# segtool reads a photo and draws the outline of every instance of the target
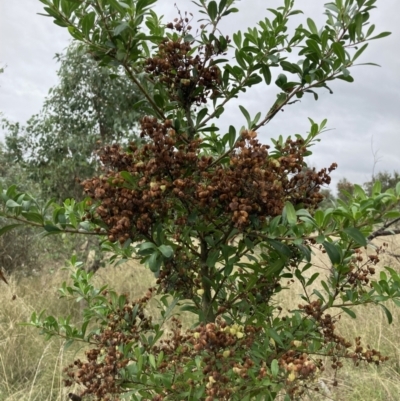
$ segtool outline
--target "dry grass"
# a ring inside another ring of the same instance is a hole
[[[61,370],[81,351],[77,345],[64,352],[62,339],[53,339],[47,342],[34,328],[18,325],[22,322],[28,321],[32,312],[46,309],[49,314],[60,315],[71,314],[79,318],[80,306],[57,298],[57,289],[61,283],[68,278],[68,271],[56,270],[54,274],[44,274],[38,277],[22,278],[18,283],[11,277],[9,286],[1,285],[0,302],[0,401],[45,401],[66,400],[68,391],[63,386],[61,380]],[[338,327],[343,335],[351,339],[360,334],[365,343],[391,356],[390,360],[382,367],[361,366],[357,368],[348,362],[340,372],[338,388],[331,389],[331,399],[338,401],[398,401],[400,396],[400,309],[393,305],[388,305],[394,317],[394,323],[389,326],[382,310],[375,307],[362,307],[357,310],[357,321],[345,316]],[[109,283],[119,292],[129,293],[132,299],[142,295],[145,290],[154,283],[153,274],[134,262],[98,270],[95,280],[98,285]],[[300,288],[293,287],[283,295],[282,302],[287,309],[292,306],[288,301],[300,293]],[[400,262],[387,255],[381,263],[400,269]],[[393,253],[399,253],[400,237],[391,239],[389,251]],[[319,268],[329,265],[321,258],[315,261]],[[329,386],[332,376],[328,371],[323,379]],[[310,400],[329,400],[316,394],[311,396]]]

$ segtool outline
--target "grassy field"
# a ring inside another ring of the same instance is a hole
[[[35,401],[66,400],[69,389],[64,388],[61,381],[62,368],[83,350],[77,345],[64,352],[63,339],[54,339],[47,341],[33,328],[19,325],[29,319],[32,312],[46,309],[49,314],[62,315],[72,314],[79,318],[80,305],[58,299],[57,289],[63,281],[68,279],[68,271],[52,268],[42,272],[38,275],[17,280],[10,276],[10,286],[0,283],[0,401]],[[337,388],[331,387],[332,373],[328,370],[322,379],[330,391],[329,397],[316,395],[309,399],[315,400],[358,401],[398,401],[400,397],[400,309],[388,304],[394,318],[394,323],[389,326],[382,310],[373,306],[362,307],[357,310],[357,321],[344,315],[339,327],[341,334],[349,338],[361,335],[364,343],[380,350],[390,356],[390,360],[381,367],[363,366],[355,367],[348,362],[340,372]],[[130,262],[119,266],[100,269],[96,274],[95,280],[98,284],[109,283],[119,292],[128,292],[133,299],[141,295],[154,281],[153,275],[135,262]],[[293,302],[298,303],[296,296],[301,290],[294,286],[289,291],[283,293],[281,301],[284,308],[291,308]],[[400,254],[400,235],[386,240],[389,244],[388,253]],[[381,265],[389,265],[400,270],[400,261],[386,253],[381,259]],[[328,265],[324,257],[316,257],[314,269],[327,270]],[[383,242],[380,238],[376,243]]]

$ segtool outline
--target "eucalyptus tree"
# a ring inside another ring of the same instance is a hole
[[[59,80],[58,84],[50,89],[39,114],[32,116],[24,126],[4,121],[4,125],[7,130],[6,141],[8,152],[18,161],[25,164],[31,172],[31,178],[40,183],[44,196],[53,196],[61,200],[69,197],[82,198],[83,194],[78,181],[92,176],[99,167],[96,151],[103,145],[114,142],[127,142],[136,140],[134,130],[137,125],[138,113],[143,102],[143,97],[132,82],[117,65],[100,65],[82,44],[72,42],[63,54],[56,54],[56,59],[61,64],[57,73]]]

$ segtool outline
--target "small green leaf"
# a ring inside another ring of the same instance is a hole
[[[351,317],[354,319],[356,319],[356,315],[355,312],[348,308],[342,306],[341,309]]]
[[[306,287],[307,287],[311,285],[319,275],[319,273],[314,273],[308,281],[307,280]]]
[[[21,205],[14,201],[15,200],[9,199],[6,203],[6,207],[11,208],[21,207]]]
[[[214,21],[215,21],[216,17],[217,17],[218,11],[217,3],[213,0],[212,2],[211,0],[207,7],[208,14],[211,20]]]
[[[167,245],[162,245],[158,248],[161,253],[162,253],[164,257],[169,258],[174,254],[173,248],[171,246]]]
[[[141,244],[139,250],[142,251],[149,249],[155,249],[156,247],[156,245],[154,243],[150,242],[146,242]]]
[[[118,0],[108,0],[108,2],[111,6],[113,8],[121,14],[124,15],[126,14],[126,9],[122,6]]]
[[[396,185],[396,193],[398,197],[400,194],[400,183],[399,181]]]
[[[229,147],[232,149],[235,143],[236,139],[236,130],[234,126],[230,125],[229,128],[229,132],[228,139]]]
[[[321,245],[323,245],[329,257],[329,258],[333,265],[339,264],[341,260],[341,256],[340,253],[335,245],[327,241],[326,241]]]
[[[47,231],[49,233],[55,233],[62,232],[62,230],[58,227],[50,224],[46,224],[44,227],[45,231]]]
[[[278,361],[275,359],[274,359],[271,364],[271,373],[274,378],[276,378],[277,377],[279,372],[279,368]]]
[[[315,23],[314,22],[311,18],[308,18],[307,20],[307,24],[312,34],[318,35],[318,30]]]
[[[127,29],[129,28],[129,24],[126,22],[122,22],[122,23],[116,26],[113,33],[115,37],[119,35]]]
[[[157,257],[159,256],[158,252],[153,252],[150,257],[146,260],[146,264],[153,273],[157,273],[158,272],[161,265],[161,260]]]
[[[196,120],[196,126],[199,126],[201,122],[207,114],[208,110],[207,108],[204,108],[200,110],[197,115]]]
[[[290,225],[292,226],[297,224],[297,217],[296,212],[293,205],[289,202],[288,201],[285,203],[284,212],[285,214],[286,212],[286,217],[289,224]]]
[[[345,51],[342,44],[340,42],[336,42],[332,44],[332,49],[339,59],[343,64],[346,62],[346,58]]]
[[[16,227],[20,226],[22,224],[13,224],[11,225],[5,226],[1,228],[0,229],[0,236],[4,234],[9,231],[10,231]]]
[[[379,39],[391,35],[391,32],[383,32],[379,34],[378,35],[368,39],[369,40]]]
[[[352,62],[354,62],[364,51],[367,48],[368,44],[367,42],[366,44],[364,44],[361,48],[357,50],[353,57]]]
[[[322,228],[324,221],[324,212],[321,210],[317,210],[315,213],[314,218],[318,227],[321,228]]]
[[[155,368],[156,370],[156,363],[155,358],[153,354],[151,354],[149,356],[149,360],[150,364],[154,370]]]
[[[367,240],[365,237],[358,228],[352,227],[350,227],[343,230],[349,237],[350,237],[358,244],[362,246],[366,246],[367,244]]]
[[[249,113],[248,112],[243,106],[239,105],[239,107],[241,111],[245,117],[247,121],[249,129],[251,126],[251,118]]]
[[[82,31],[85,36],[85,37],[89,37],[89,34],[93,27],[94,25],[96,13],[93,11],[84,16],[81,21],[82,27]]]
[[[383,310],[384,311],[387,318],[389,324],[391,324],[393,320],[392,314],[391,313],[388,309],[387,307],[382,304],[379,304],[380,306]]]
[[[278,334],[274,329],[270,328],[268,331],[269,336],[275,341],[278,345],[283,346],[283,344],[282,340],[279,336]]]
[[[209,268],[214,267],[218,260],[220,254],[220,250],[218,249],[213,249],[209,254],[206,263]]]
[[[376,181],[373,186],[372,195],[376,195],[381,193],[382,191],[382,185],[380,181]]]
[[[261,67],[261,71],[263,75],[265,82],[268,85],[270,85],[271,81],[272,78],[270,69],[267,65],[263,64]]]

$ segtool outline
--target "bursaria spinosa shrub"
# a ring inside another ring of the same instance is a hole
[[[65,385],[78,385],[79,395],[71,393],[71,399],[196,400],[294,400],[320,390],[318,383],[328,365],[334,376],[346,361],[379,365],[388,358],[357,339],[344,338],[338,329],[342,312],[355,318],[357,305],[380,304],[391,322],[392,316],[383,302],[391,300],[400,305],[399,274],[389,267],[377,277],[377,264],[386,247],[375,247],[375,253],[367,256],[361,249],[399,217],[400,185],[383,192],[378,181],[368,195],[357,185],[348,202],[340,201],[323,211],[318,208],[324,197],[320,190],[331,182],[329,174],[338,166],[332,161],[320,171],[307,167],[307,159],[328,122],[312,123],[306,135],[292,133],[272,139],[271,146],[262,142],[262,129],[285,107],[302,107],[295,101],[311,94],[317,101],[319,89],[332,91],[336,79],[353,82],[350,71],[371,40],[389,35],[385,32],[374,36],[374,25],[368,22],[376,1],[350,0],[325,4],[326,23],[321,29],[309,18],[290,33],[288,19],[301,17],[290,0],[266,16],[254,27],[228,35],[221,32],[220,21],[238,11],[233,0],[193,2],[203,21],[198,26],[195,15],[177,10],[178,18],[165,24],[156,13],[155,0],[62,0],[41,0],[55,23],[67,29],[98,63],[120,67],[145,98],[132,108],[143,111],[137,125],[141,143],[128,145],[110,144],[99,151],[102,173],[81,182],[88,199],[78,203],[70,199],[61,205],[38,202],[33,196],[18,192],[15,187],[3,191],[2,216],[42,227],[46,233],[75,233],[100,236],[112,262],[136,257],[155,274],[155,283],[141,299],[130,300],[128,294],[118,295],[110,288],[96,288],[75,257],[71,259],[72,283],[62,285],[61,295],[87,301],[82,323],[73,324],[69,318],[34,314],[30,322],[48,336],[60,335],[71,341],[87,342],[86,355],[65,368]],[[217,124],[232,101],[259,84],[278,88],[275,102],[253,116],[240,104],[238,118],[221,134]],[[326,254],[330,268],[324,271],[313,265],[313,253]],[[299,296],[283,308],[281,304],[284,294],[297,284]],[[180,313],[187,312],[191,317],[183,322]],[[158,314],[149,304],[159,302]]]

